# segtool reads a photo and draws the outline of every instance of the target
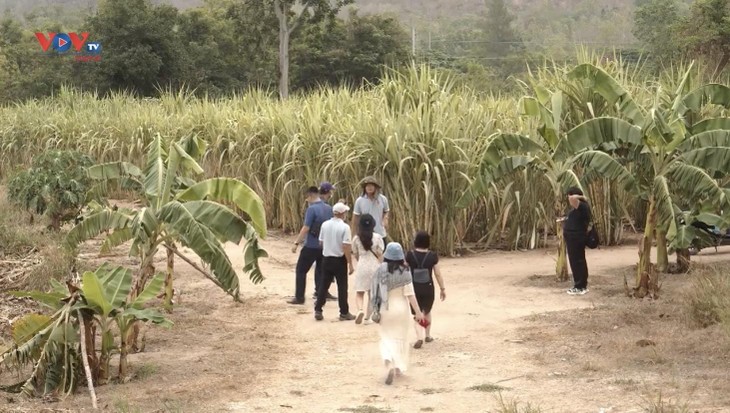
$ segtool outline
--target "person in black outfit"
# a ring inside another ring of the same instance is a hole
[[[574,281],[574,287],[566,292],[571,295],[582,295],[588,292],[587,286],[588,272],[587,263],[585,253],[588,228],[591,221],[591,214],[589,205],[581,190],[575,187],[570,187],[567,192],[568,200],[570,206],[570,210],[564,223],[563,233],[567,248],[568,257]]]
[[[426,319],[429,323],[426,329],[416,322],[417,340],[414,345],[414,348],[418,349],[422,347],[424,340],[428,343],[433,341],[430,332],[432,319],[431,314],[432,307],[435,300],[434,275],[440,287],[440,298],[443,302],[446,297],[445,286],[439,266],[438,267],[439,259],[437,252],[430,250],[430,235],[424,231],[420,231],[416,233],[414,244],[414,250],[410,251],[406,254],[406,260],[411,270],[415,295],[418,303]],[[416,315],[412,308],[411,313]]]

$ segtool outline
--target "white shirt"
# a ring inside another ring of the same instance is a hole
[[[343,257],[344,253],[343,244],[351,244],[351,233],[350,226],[345,223],[341,218],[334,217],[323,223],[320,230],[319,239],[322,243],[324,257]]]

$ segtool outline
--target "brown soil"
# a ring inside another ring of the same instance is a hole
[[[496,409],[498,389],[506,401],[515,398],[553,412],[640,412],[658,397],[688,403],[695,412],[730,412],[730,355],[727,338],[718,328],[692,329],[682,318],[681,297],[688,275],[665,275],[660,301],[629,300],[623,294],[623,276],[637,260],[637,248],[632,245],[588,251],[590,294],[573,298],[565,293],[568,283],[558,284],[548,275],[554,266],[554,251],[490,252],[463,258],[441,260],[449,297],[435,305],[433,334],[436,340],[413,352],[411,371],[392,386],[383,385],[384,371],[378,352],[378,327],[337,321],[337,303],[326,304],[324,323],[313,320],[310,275],[306,306],[290,306],[284,301],[293,291],[293,270],[297,255],[290,253],[290,238],[274,234],[262,243],[271,256],[262,263],[267,280],[256,286],[242,278],[243,304],[238,304],[183,262],[177,261],[177,286],[183,292],[171,318],[176,324],[171,330],[151,328],[147,334],[146,351],[129,357],[136,377],[126,384],[111,384],[97,388],[100,407],[109,412],[478,412]],[[0,395],[0,411],[91,411],[88,395],[83,387],[73,397],[57,402],[26,401],[15,395]],[[729,248],[707,251],[692,259],[704,263],[730,260]],[[241,247],[228,245],[229,254],[238,268],[242,267]]]

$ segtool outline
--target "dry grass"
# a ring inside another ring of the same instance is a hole
[[[498,405],[494,413],[541,413],[542,411],[539,406],[534,406],[528,402],[523,405],[517,399],[513,399],[506,401],[500,393],[497,397]]]
[[[62,280],[70,273],[73,262],[73,254],[61,247],[65,233],[54,233],[46,230],[41,218],[37,217],[33,224],[28,223],[28,214],[8,202],[4,190],[0,189],[0,208],[3,212],[0,216],[0,291],[15,289],[33,289],[44,290],[48,285],[50,279]]]
[[[509,390],[510,389],[496,384],[488,383],[484,383],[486,384],[476,385],[471,387],[467,390],[476,391],[490,393],[496,392],[500,392],[505,390]]]
[[[730,334],[730,275],[727,270],[719,266],[713,267],[700,266],[694,269],[692,275],[692,286],[686,294],[688,318],[691,324],[700,328],[705,328],[717,324],[722,325]]]
[[[635,300],[613,292],[612,282],[620,289],[620,273],[609,276],[592,275],[592,285],[602,286],[591,290],[593,306],[585,309],[548,313],[528,319],[518,335],[525,340],[526,356],[551,370],[565,374],[573,380],[598,381],[617,388],[641,399],[649,412],[684,412],[687,403],[678,403],[657,395],[658,389],[671,389],[684,396],[693,394],[695,388],[708,388],[708,391],[687,400],[692,406],[730,405],[730,338],[721,326],[730,291],[727,275],[723,275],[724,263],[717,266],[696,265],[692,274],[665,276],[663,280],[663,296],[657,300]],[[530,281],[539,285],[548,281],[537,278]]]
[[[644,411],[647,413],[689,413],[690,411],[687,403],[681,403],[664,397],[661,390],[655,398],[650,400],[646,400]]]

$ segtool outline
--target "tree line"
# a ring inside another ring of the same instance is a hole
[[[7,15],[0,24],[0,100],[7,102],[50,95],[65,84],[102,93],[123,90],[134,92],[142,96],[154,96],[161,88],[175,90],[186,88],[199,94],[217,97],[241,91],[253,86],[268,88],[278,83],[279,20],[272,1],[209,0],[204,7],[181,11],[169,5],[154,5],[148,0],[110,1],[102,0],[94,14],[88,15],[79,27],[66,27],[59,22],[44,21],[41,27],[30,27]],[[321,85],[360,84],[377,80],[382,65],[397,65],[410,59],[407,34],[394,17],[381,15],[361,16],[352,11],[346,19],[316,10],[306,12],[301,25],[292,31],[289,56],[291,67],[290,88],[303,91]],[[82,30],[89,33],[89,41],[102,43],[101,62],[77,62],[67,54],[42,51],[34,32],[73,32]],[[287,4],[287,15],[295,13],[292,4]]]
[[[423,49],[421,33],[413,56],[410,30],[396,16],[381,14],[361,15],[350,5],[356,5],[355,0],[207,0],[202,7],[179,10],[173,6],[156,4],[148,0],[111,1],[101,0],[94,11],[58,7],[26,14],[23,20],[7,15],[0,22],[0,102],[11,102],[53,95],[65,84],[102,94],[123,90],[142,96],[156,96],[160,89],[177,90],[185,88],[199,95],[227,96],[254,86],[276,91],[285,98],[290,91],[306,91],[321,86],[357,86],[378,82],[384,66],[398,66],[414,59],[451,73],[458,81],[480,91],[501,93],[518,87],[513,78],[549,59],[567,59],[526,40],[528,36],[516,27],[514,11],[507,0],[486,0],[482,14],[443,25],[436,34],[443,41]],[[688,57],[709,61],[714,75],[723,74],[730,57],[730,0],[636,0],[633,35],[641,42],[636,46],[619,46],[614,50],[628,60],[643,58],[656,68]],[[101,62],[77,62],[69,55],[43,51],[34,34],[38,32],[89,32],[89,40],[102,44]],[[607,48],[594,46],[602,52]]]

